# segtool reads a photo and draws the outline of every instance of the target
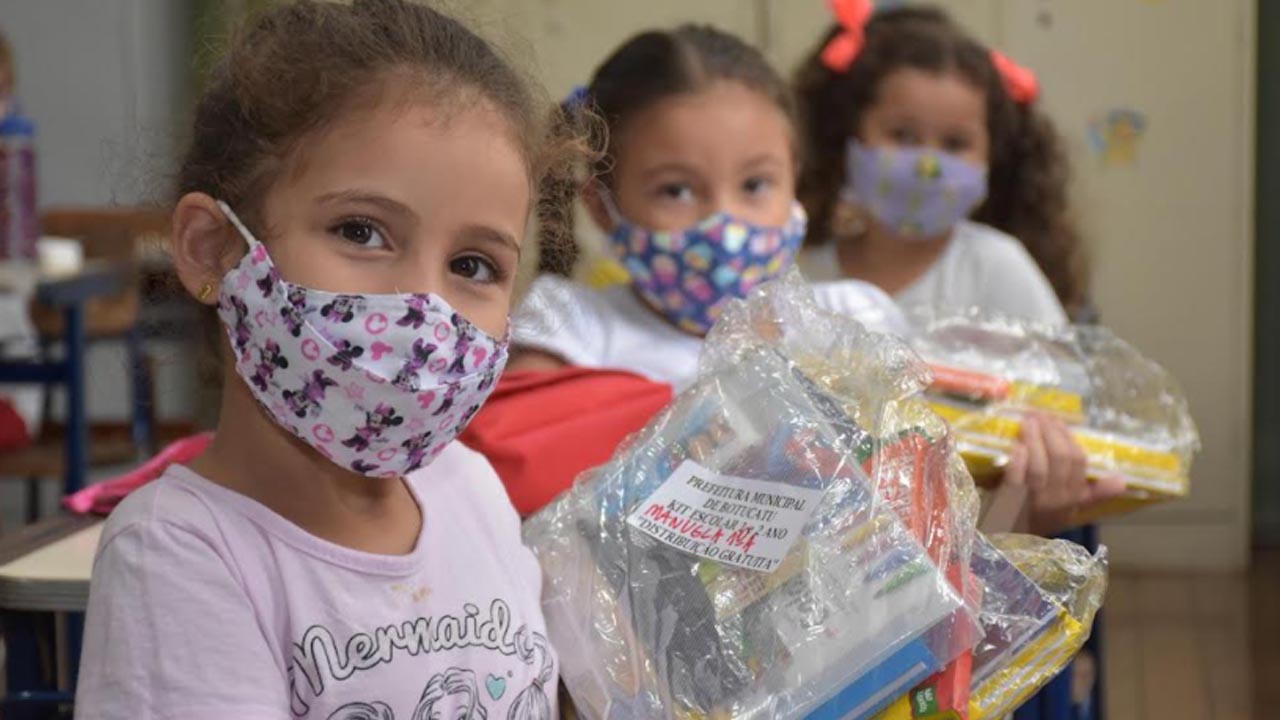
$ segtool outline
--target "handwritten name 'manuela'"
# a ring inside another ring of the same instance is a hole
[[[687,484],[691,487],[712,497],[742,503],[750,503],[760,506],[784,510],[794,510],[800,512],[805,510],[807,503],[804,499],[761,491],[753,492],[739,488],[708,481],[694,475],[688,479]]]

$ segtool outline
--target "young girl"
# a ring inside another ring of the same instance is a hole
[[[556,660],[544,637],[538,564],[521,544],[518,521],[487,461],[452,441],[485,400],[506,360],[509,311],[523,232],[547,152],[534,99],[519,77],[486,43],[451,18],[404,0],[360,0],[350,5],[301,0],[269,9],[240,37],[213,76],[197,108],[173,218],[172,255],[183,287],[218,314],[224,329],[225,387],[216,438],[207,453],[131,495],[106,522],[93,575],[77,704],[79,718],[501,718],[541,720],[555,715]]]
[[[799,186],[811,219],[803,267],[812,280],[854,277],[877,285],[905,306],[978,309],[1059,325],[1085,303],[1080,241],[1067,213],[1065,160],[1051,125],[1036,109],[1037,84],[1032,74],[972,39],[937,8],[901,7],[873,14],[871,0],[833,0],[837,22],[800,69],[797,83],[813,160]],[[1061,528],[1076,507],[1122,490],[1114,480],[1091,485],[1084,479],[1085,456],[1064,424],[1048,417],[1030,417],[1024,425],[1024,441],[1008,467],[1007,478],[1031,487],[1040,530]]]
[[[629,272],[631,284],[597,292],[549,275],[538,280],[518,315],[513,341],[519,349],[512,367],[549,369],[569,365],[627,370],[680,388],[694,378],[702,339],[727,301],[788,270],[806,229],[805,212],[794,197],[798,164],[794,105],[786,85],[758,51],[732,36],[709,27],[688,25],[672,31],[648,31],[627,41],[602,64],[573,106],[590,108],[603,118],[608,146],[581,195],[594,221],[610,235],[610,243]],[[829,283],[818,290],[823,302],[882,328],[898,319],[887,296],[863,282]],[[563,202],[573,202],[577,187],[558,187]]]

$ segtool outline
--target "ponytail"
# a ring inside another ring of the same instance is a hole
[[[575,202],[582,185],[576,165],[569,163],[543,173],[538,190],[538,232],[539,244],[538,272],[567,277],[571,275],[580,255],[580,249],[575,238],[574,217]],[[571,98],[560,104],[550,125],[550,142],[554,144],[578,143],[596,147],[591,141],[588,118],[590,112],[579,99]]]

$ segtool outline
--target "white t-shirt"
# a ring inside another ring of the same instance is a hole
[[[75,717],[280,720],[288,717],[349,720],[357,718],[555,718],[558,669],[548,642],[540,605],[541,575],[535,557],[521,543],[519,520],[490,464],[481,456],[455,441],[429,466],[409,476],[408,485],[423,514],[423,529],[409,555],[379,555],[349,549],[313,536],[262,505],[179,466],[127,498],[106,522],[93,572]]]
[[[515,316],[512,345],[552,354],[575,366],[629,371],[657,382],[669,383],[679,392],[695,380],[703,339],[678,330],[641,301],[628,284],[598,291],[558,277],[546,276],[537,279]],[[819,307],[855,317],[873,331],[901,333],[906,329],[905,319],[889,297],[875,286],[854,279],[813,285]]]
[[[907,309],[922,307],[937,309],[977,309],[1052,325],[1066,324],[1068,319],[1052,287],[1023,245],[1015,238],[984,224],[963,220],[957,225],[951,238],[939,259],[917,280],[893,296],[900,306]],[[834,242],[801,254],[798,262],[804,274],[813,281],[833,280],[842,276]]]

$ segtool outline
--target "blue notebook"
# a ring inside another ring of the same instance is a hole
[[[889,657],[886,661],[866,673],[806,716],[806,720],[857,720],[871,716],[888,705],[923,680],[941,669],[943,665],[929,648],[923,639],[917,639]]]

